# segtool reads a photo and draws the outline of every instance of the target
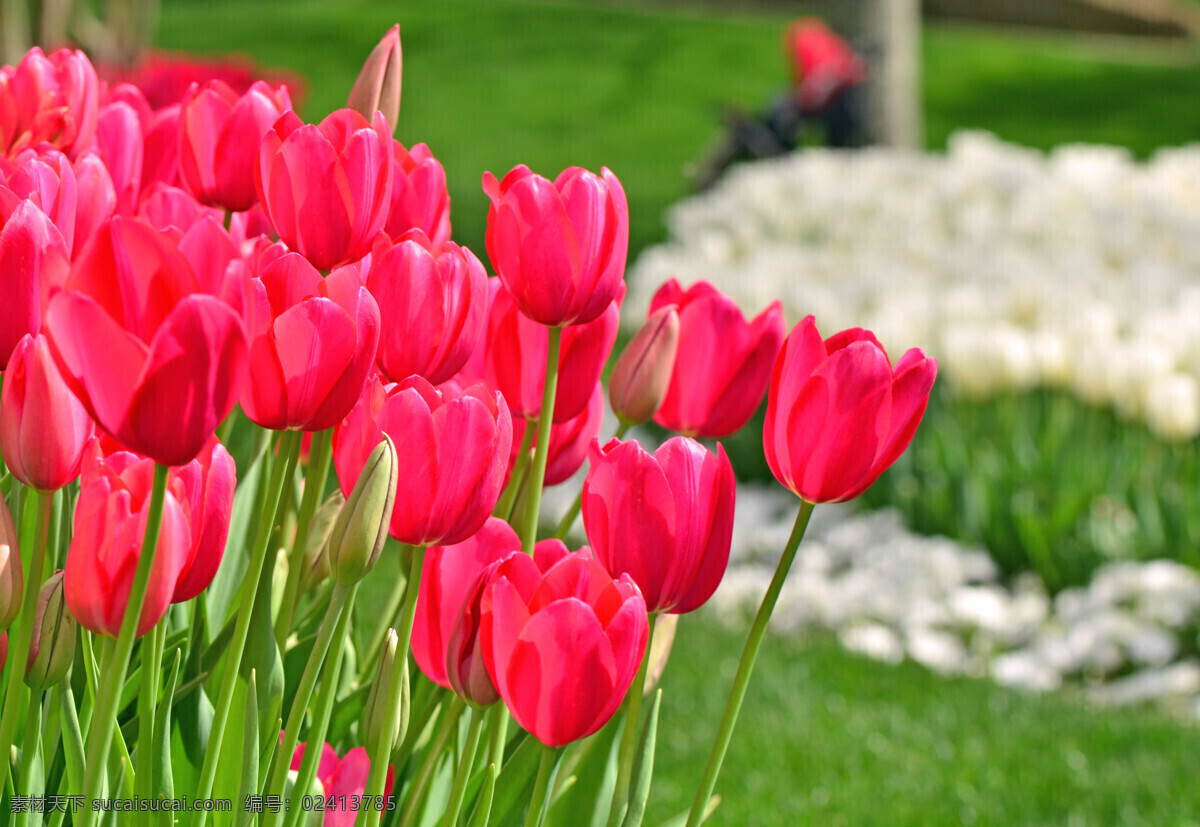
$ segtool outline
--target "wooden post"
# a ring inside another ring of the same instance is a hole
[[[920,85],[920,63],[921,33],[920,0],[858,0],[858,30],[869,44],[871,73],[867,86],[868,111],[867,130],[873,143],[918,150],[923,147],[923,121]]]

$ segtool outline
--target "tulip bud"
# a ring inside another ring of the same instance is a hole
[[[7,629],[15,620],[19,613],[22,600],[23,586],[23,576],[20,557],[17,544],[17,536],[11,515],[2,497],[0,497],[0,631]]]
[[[330,537],[337,518],[345,502],[345,498],[339,490],[335,490],[325,502],[319,507],[310,524],[303,554],[303,566],[301,576],[301,593],[306,592],[315,585],[321,582],[330,575],[330,567],[328,549]]]
[[[332,573],[339,583],[350,585],[358,582],[375,564],[387,537],[396,495],[398,456],[391,438],[385,434],[382,440],[370,454],[348,499],[339,513],[329,538],[329,562]]]
[[[387,724],[386,717],[389,700],[396,691],[400,693],[399,709],[392,727],[387,748],[389,754],[406,734],[411,706],[410,687],[407,657],[397,663],[396,654],[399,640],[394,629],[389,629],[387,635],[375,681],[373,683],[367,700],[361,725],[360,734],[365,744],[372,747],[384,734],[383,729]]]
[[[369,54],[353,86],[347,101],[347,108],[356,110],[370,121],[376,111],[382,112],[394,132],[400,111],[402,70],[402,54],[399,24],[391,28]]]
[[[68,610],[64,599],[63,572],[59,570],[46,580],[39,591],[25,675],[25,683],[36,692],[56,684],[63,679],[73,662],[75,649],[77,622]]]
[[[678,308],[674,305],[668,305],[654,312],[630,341],[618,359],[612,372],[609,385],[610,404],[620,420],[627,425],[640,425],[650,420],[662,403],[670,380],[678,348],[679,328]]]

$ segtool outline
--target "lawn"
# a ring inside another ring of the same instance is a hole
[[[663,238],[662,211],[689,190],[683,170],[717,135],[722,101],[760,104],[786,78],[777,39],[785,14],[659,13],[622,7],[483,0],[449,0],[439,3],[180,1],[164,5],[159,46],[203,52],[243,52],[265,65],[290,68],[309,79],[305,116],[316,119],[341,104],[362,59],[390,24],[401,22],[405,51],[405,93],[398,135],[406,144],[426,141],[446,166],[454,207],[455,237],[482,257],[487,203],[478,184],[484,170],[501,173],[520,162],[550,175],[570,164],[611,167],[623,180],[631,204],[633,252]],[[848,656],[828,641],[768,640],[718,791],[725,796],[716,824],[1185,824],[1200,808],[1192,773],[1200,732],[1152,710],[1095,711],[1068,697],[1024,697],[981,682],[941,679],[915,666],[887,667]],[[1113,142],[1141,154],[1200,135],[1200,66],[1110,54],[1104,47],[971,29],[929,28],[923,44],[927,141],[936,149],[958,127],[987,128],[1010,140],[1045,148],[1066,141]],[[729,682],[741,638],[705,618],[684,625],[666,678],[659,760],[648,823],[657,824],[688,806]]]

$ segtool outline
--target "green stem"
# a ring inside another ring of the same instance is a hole
[[[116,722],[116,713],[145,599],[161,525],[169,467],[156,463],[153,486],[145,533],[125,611],[114,647],[103,671],[103,678],[91,720],[86,757],[83,795],[85,804],[80,815],[80,827],[90,827],[96,817],[89,805],[91,800],[99,797]]]
[[[563,749],[544,746],[533,793],[525,822],[525,827],[541,827],[548,809],[554,780],[563,754]]]
[[[136,767],[136,789],[139,797],[150,798],[152,794],[156,760],[153,744],[153,726],[161,676],[161,662],[165,636],[165,616],[142,640],[141,689],[138,699],[139,722]],[[153,813],[147,812],[139,815],[143,824],[153,824],[155,819]]]
[[[510,716],[505,705],[501,702],[493,705],[491,715],[492,719],[489,737],[488,758],[488,763],[495,764],[498,773],[503,767],[504,754],[507,741],[507,732]]]
[[[398,639],[396,658],[398,663],[403,662],[408,656],[414,624],[420,584],[426,547],[422,545],[413,547],[413,551],[404,604],[397,629]]]
[[[52,494],[27,490],[26,495],[35,494],[36,504],[29,499],[25,511],[27,516],[35,509],[35,535],[25,579],[19,626],[9,628],[8,683],[0,720],[0,798],[8,778],[11,749],[15,735],[16,726],[25,692],[25,685],[21,677],[28,655],[35,617],[36,603],[44,575],[45,550]]]
[[[649,625],[649,634],[643,659],[625,699],[626,717],[619,754],[618,772],[607,823],[608,827],[615,827],[621,823],[626,811],[639,732],[641,728],[640,709],[644,693],[645,682],[650,662],[655,624],[655,616],[651,615]]]
[[[530,476],[523,528],[520,532],[523,552],[531,555],[536,541],[541,496],[548,456],[549,443],[556,395],[562,327],[551,327],[549,331],[549,338],[543,398],[537,429],[537,444]]]
[[[210,735],[195,799],[206,799],[211,796],[224,733],[231,706],[239,668],[247,639],[256,596],[270,538],[279,515],[277,511],[284,486],[294,473],[301,442],[301,433],[288,431],[282,433],[267,492],[255,536],[255,543],[245,578],[233,637],[229,645],[225,669],[210,731]],[[207,812],[199,812],[196,816],[196,824],[203,827],[207,819]]]
[[[388,763],[394,745],[393,740],[401,714],[401,707],[405,686],[408,676],[404,668],[406,661],[395,659],[395,645],[392,650],[393,655],[376,680],[385,681],[380,688],[384,695],[386,707],[383,711],[383,716],[373,741],[369,746],[370,765],[368,778],[364,788],[364,803],[356,817],[355,824],[367,827],[377,827],[386,808],[382,806]],[[393,633],[387,640],[396,640]]]
[[[487,713],[487,709],[473,708],[468,729],[467,738],[452,786],[450,797],[441,827],[456,827],[462,807],[466,789],[481,737],[481,725]]]
[[[556,528],[555,535],[557,539],[564,540],[571,530],[581,510],[583,492],[582,487],[574,500],[572,505],[566,513]],[[620,439],[624,436],[630,427],[628,423],[621,422],[613,438]]]
[[[494,510],[494,515],[506,520],[510,520],[518,494],[523,486],[528,466],[530,453],[535,430],[527,420],[521,444],[513,470],[508,483],[501,497]]]
[[[337,583],[300,680],[283,732],[283,738],[276,753],[270,780],[265,789],[267,795],[282,795],[292,754],[299,740],[299,733],[315,687],[336,631],[342,624],[342,616],[349,612],[348,599],[355,587]],[[264,826],[278,821],[269,814],[264,817]]]
[[[49,769],[43,764],[41,769],[42,779],[41,788],[35,789],[31,783],[35,762],[41,760],[36,754],[41,745],[42,709],[42,693],[38,691],[32,693],[28,707],[21,751],[21,764],[25,771],[25,777],[21,779],[21,791],[28,796],[42,796],[44,792],[45,773]],[[27,822],[27,816],[19,813],[15,827],[23,827]],[[9,680],[17,678],[18,673],[14,671]]]
[[[366,654],[359,667],[358,681],[360,685],[366,683],[374,673],[389,629],[393,628],[397,625],[407,589],[408,579],[397,577],[394,582],[386,604],[386,609],[381,615],[373,631],[366,650]]]
[[[291,631],[305,559],[305,551],[311,522],[323,495],[330,464],[332,428],[313,434],[303,496],[298,514],[296,536],[289,560],[288,574],[276,622],[275,633],[277,644],[282,652],[286,640]]]
[[[316,773],[336,697],[347,641],[347,632],[358,585],[350,586],[333,635],[336,642],[331,652],[331,661],[322,678],[321,689],[316,702],[315,718],[307,734],[305,751],[292,793],[291,803],[285,806],[287,813],[284,824],[290,827],[297,825],[302,815],[307,816],[296,797],[302,797],[308,792]],[[291,759],[291,753],[276,752],[276,766],[284,766],[284,776]],[[261,826],[267,827],[278,822],[277,813],[268,813]]]
[[[795,524],[774,575],[754,620],[743,651],[713,747],[688,818],[687,827],[699,827],[716,783],[749,682],[757,654],[779,595],[811,516],[815,504],[802,500]]]
[[[440,727],[427,751],[425,759],[409,792],[407,802],[400,823],[401,827],[412,827],[416,822],[421,806],[425,790],[437,766],[451,734],[456,727],[458,719],[467,706],[460,697],[455,696],[453,703],[447,711]]]

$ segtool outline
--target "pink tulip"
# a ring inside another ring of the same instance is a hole
[[[583,486],[582,509],[585,528],[596,558],[612,575],[627,573],[640,588],[650,612],[686,613],[702,606],[716,590],[726,570],[732,537],[736,484],[732,468],[720,444],[715,456],[697,441],[675,436],[650,455],[635,441],[624,442],[614,439],[602,447],[594,441],[590,456],[591,466]]]
[[[119,101],[103,106],[100,110],[94,150],[101,156],[112,179],[116,196],[116,212],[120,215],[132,215],[137,208],[142,185],[142,174],[144,155],[142,127],[137,112],[127,103]]]
[[[259,277],[245,281],[244,313],[250,345],[250,371],[241,396],[242,408],[251,420],[269,429],[324,430],[340,422],[355,406],[374,361],[380,333],[379,307],[361,283],[356,267],[342,267],[324,279],[300,254],[287,253],[265,264]]]
[[[11,355],[0,394],[0,450],[10,471],[25,485],[43,491],[55,491],[73,481],[79,474],[83,453],[93,434],[94,425],[86,410],[68,387],[53,359],[45,335],[33,337],[26,334]]]
[[[254,169],[263,137],[284,112],[292,108],[286,87],[274,89],[264,82],[257,81],[241,96],[223,81],[213,80],[201,85],[193,85],[184,96],[178,120],[178,133],[180,169],[185,186],[203,203],[235,212],[246,211],[257,202],[254,180]]]
[[[573,418],[561,423],[555,423],[551,430],[544,481],[543,486],[558,485],[570,479],[579,469],[587,457],[590,444],[599,434],[603,421],[605,408],[603,386],[598,382],[584,410]],[[526,427],[533,427],[535,435],[531,445],[536,445],[536,422],[520,418],[514,420],[513,445],[509,460],[508,471],[510,475],[516,463]]]
[[[65,567],[65,595],[70,610],[82,626],[97,634],[117,635],[126,610],[148,518],[155,463],[127,452],[121,452],[90,462],[85,460],[79,497],[74,517],[74,529]],[[188,502],[181,480],[169,480],[163,506],[161,529],[136,634],[144,635],[164,616],[192,546]]]
[[[407,150],[399,141],[393,140],[393,186],[388,217],[384,230],[391,239],[398,239],[410,229],[421,229],[436,246],[451,239],[450,204],[444,168],[423,142]]]
[[[489,705],[498,698],[474,647],[465,647],[465,652],[450,649],[451,634],[462,611],[465,598],[488,565],[521,548],[520,539],[508,523],[496,517],[489,517],[480,531],[456,545],[432,546],[425,552],[411,643],[412,652],[418,666],[430,680],[449,689],[457,682],[456,690],[478,705]]]
[[[660,407],[665,396],[678,351],[679,321],[678,307],[666,305],[651,314],[643,326],[631,339],[615,363],[609,379],[609,399],[615,414],[626,425],[640,425],[650,420]]]
[[[351,801],[363,797],[370,772],[370,758],[365,747],[356,747],[351,749],[340,759],[333,748],[327,742],[323,747],[315,778],[320,782],[325,797],[322,827],[353,827],[358,809],[351,806]],[[289,768],[298,771],[303,760],[306,744],[302,742],[296,745]],[[385,778],[384,797],[390,798],[394,783],[394,768],[389,765]]]
[[[285,112],[263,138],[255,170],[255,184],[260,201],[282,241],[322,270],[358,260],[369,252],[372,240],[386,222],[392,186],[391,133],[385,118],[377,112],[372,124],[354,110],[342,109],[327,116],[319,126],[304,124],[294,112]]]
[[[156,110],[143,126],[144,136],[143,195],[152,184],[159,183],[179,187],[183,186],[180,170],[178,127],[181,107],[178,103],[164,108]]]
[[[124,445],[165,465],[182,465],[196,456],[236,401],[244,368],[246,345],[241,321],[232,309],[213,296],[198,293],[199,281],[171,238],[136,220],[116,218],[107,223],[74,266],[64,291],[53,296],[45,319],[53,353],[67,381],[100,426]]]
[[[35,149],[24,149],[10,159],[0,158],[0,205],[7,200],[0,210],[11,213],[22,199],[32,200],[57,227],[63,238],[68,254],[72,249],[75,231],[77,200],[77,182],[70,161],[60,152],[44,144]]]
[[[870,331],[850,328],[823,341],[810,315],[793,329],[776,361],[771,381],[763,438],[766,457],[773,474],[785,487],[811,503],[844,501],[859,496],[905,451],[921,421],[937,371],[937,362],[917,348],[909,349],[893,368],[883,347]]]
[[[213,581],[223,556],[229,531],[236,480],[236,466],[230,454],[214,435],[195,459],[183,466],[171,469],[171,478],[182,482],[182,492],[189,506],[191,534],[191,544],[171,597],[172,604],[184,602],[200,594]]]
[[[32,200],[19,200],[10,212],[6,210],[4,201],[0,200],[0,295],[4,298],[0,303],[0,370],[5,369],[13,350],[24,335],[37,333],[41,329],[46,305],[52,291],[66,282],[69,265],[69,251],[61,233]]]
[[[632,580],[625,574],[614,581],[586,548],[570,554],[560,540],[538,542],[533,557],[514,552],[489,569],[487,585],[482,598],[479,634],[487,670],[501,697],[517,722],[548,747],[562,746],[599,730],[618,709],[642,661],[648,638],[648,619],[645,602]]]
[[[488,280],[482,264],[468,249],[449,242],[434,246],[420,230],[405,233],[393,246],[376,247],[365,285],[378,302],[383,333],[378,350],[378,366],[384,375],[396,382],[417,373],[436,385],[448,379],[461,369],[480,341],[487,322]]]
[[[392,26],[370,53],[354,83],[348,98],[347,107],[358,112],[370,120],[377,110],[382,113],[393,130],[397,126],[400,107],[402,80],[402,53],[399,24]]]
[[[84,53],[77,50],[61,49],[46,56],[40,48],[34,46],[16,66],[0,68],[0,97],[10,96],[9,113],[0,115],[0,150],[15,151],[47,141],[72,159],[91,146],[97,127],[99,100],[99,83],[95,70]]]
[[[628,208],[621,182],[605,167],[599,176],[578,167],[567,168],[553,183],[520,164],[498,182],[490,172],[484,175],[482,187],[491,200],[486,241],[491,263],[523,314],[543,325],[555,326],[587,323],[599,317],[616,298],[624,276],[628,243]]]
[[[76,159],[73,166],[77,187],[77,202],[73,244],[71,251],[71,259],[77,259],[93,237],[116,211],[117,195],[113,179],[102,158],[96,151],[90,150]]]
[[[544,389],[549,333],[546,327],[532,321],[521,313],[499,280],[491,280],[491,299],[483,363],[485,380],[489,386],[500,390],[515,418],[537,419],[540,413]],[[587,324],[573,325],[563,330],[558,363],[558,380],[553,417],[554,422],[564,422],[578,416],[585,408],[601,376],[616,339],[619,327],[619,304],[624,294],[623,281],[619,286],[616,298],[600,316]]]
[[[333,434],[334,464],[343,493],[349,495],[371,450],[388,434],[397,446],[403,446],[402,456],[409,472],[399,475],[395,507],[391,519],[391,535],[400,541],[415,545],[461,543],[481,528],[498,500],[512,437],[512,420],[500,394],[475,384],[456,396],[445,395],[419,376],[412,376],[397,384],[384,386],[377,378],[369,381],[357,405]]]
[[[187,231],[203,217],[211,217],[220,228],[224,218],[222,211],[216,208],[203,206],[186,190],[160,182],[156,182],[146,189],[137,212],[137,217],[158,230],[165,230],[169,227],[174,227],[181,231]]]
[[[772,365],[784,338],[785,328],[781,305],[777,299],[748,324],[734,301],[707,282],[698,282],[685,292],[675,279],[669,279],[657,292],[651,302],[650,314],[671,303],[679,307],[678,353],[665,397],[653,420],[666,428],[694,437],[723,437],[738,431],[750,419],[765,394]]]

